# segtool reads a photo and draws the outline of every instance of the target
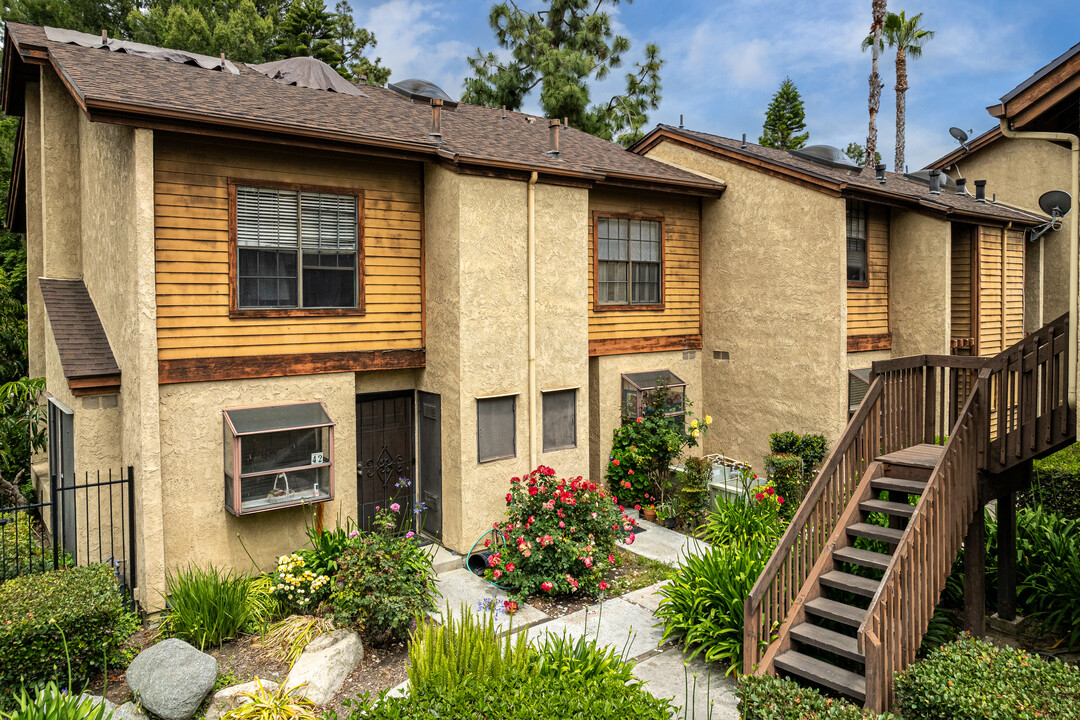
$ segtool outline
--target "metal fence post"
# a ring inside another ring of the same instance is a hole
[[[129,535],[128,542],[130,543],[129,554],[129,587],[133,605],[135,600],[136,566],[136,519],[135,500],[134,477],[134,467],[129,465],[127,470],[129,509]]]
[[[58,496],[58,482],[57,473],[50,470],[49,476],[50,480],[50,495],[49,499],[51,520],[52,548],[53,560],[53,570],[57,570],[60,566],[59,549],[59,543],[61,542],[59,529]]]

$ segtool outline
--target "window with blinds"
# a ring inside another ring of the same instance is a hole
[[[357,196],[259,187],[236,187],[237,296],[239,309],[283,308],[354,308],[358,306],[358,265],[359,237]]]
[[[847,282],[868,283],[867,230],[867,208],[864,202],[856,200],[848,200],[846,216],[847,258]]]
[[[516,396],[504,396],[499,397],[477,399],[477,428],[478,462],[482,463],[516,457]]]
[[[654,221],[599,217],[597,221],[597,295],[600,303],[614,305],[656,305],[661,303],[662,244],[660,222]]]

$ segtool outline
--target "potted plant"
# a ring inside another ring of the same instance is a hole
[[[657,507],[656,515],[659,522],[663,524],[667,528],[674,529],[676,525],[676,510],[673,502],[669,501],[663,503]]]
[[[650,504],[648,505],[642,506],[642,515],[645,520],[651,522],[657,522],[657,509],[655,505]]]

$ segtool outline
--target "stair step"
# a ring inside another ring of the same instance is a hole
[[[775,657],[774,664],[777,669],[808,680],[853,698],[860,702],[865,702],[866,688],[864,676],[838,667],[796,651],[789,651]]]
[[[860,509],[866,513],[875,512],[902,517],[909,518],[914,514],[915,506],[905,503],[899,503],[890,501],[874,500],[860,501]]]
[[[833,551],[833,560],[837,562],[847,562],[882,571],[886,570],[893,556],[880,553],[859,549],[852,547],[845,547]]]
[[[871,480],[871,487],[876,490],[896,491],[914,495],[921,495],[924,491],[927,483],[923,481],[889,477],[879,477]]]
[[[898,544],[903,534],[902,530],[894,529],[866,523],[856,523],[846,528],[847,533],[851,535],[880,541],[895,545]]]
[[[865,656],[858,651],[857,639],[810,623],[802,623],[793,627],[790,632],[791,637],[802,644],[811,646],[857,662],[865,662]]]
[[[880,584],[877,580],[854,575],[840,571],[834,570],[822,574],[818,581],[825,586],[870,598],[874,597]]]
[[[830,620],[852,627],[857,627],[862,624],[866,616],[866,610],[822,597],[818,597],[805,603],[804,607],[807,612],[818,617]]]

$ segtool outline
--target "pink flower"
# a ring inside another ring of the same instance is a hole
[[[553,540],[552,536],[548,535],[543,535],[539,540],[541,546],[546,546],[552,544]]]
[[[591,514],[591,518],[595,519],[597,516],[597,512],[592,512]]]
[[[494,579],[498,579],[501,577],[502,573],[500,569],[496,569],[493,571],[493,575]]]
[[[640,511],[641,507],[640,504],[635,504],[634,507],[634,509]]]
[[[391,504],[389,509],[393,512],[397,513],[398,512],[400,511],[400,505],[396,502]]]
[[[573,589],[577,589],[579,585],[578,581],[570,575],[566,574],[566,579]]]
[[[565,528],[565,523],[564,521],[560,521],[558,524],[558,525],[560,529]]]
[[[770,495],[770,496],[775,494],[775,489],[771,486],[770,486],[766,488],[766,494]]]
[[[358,535],[360,534],[358,530],[355,529],[350,532],[348,536],[350,539],[354,539],[360,536]]]
[[[591,557],[583,557],[581,559],[586,568],[592,568],[593,564],[593,561]]]
[[[408,539],[415,537],[415,532],[411,531],[410,531],[406,533],[405,537]]]
[[[610,585],[606,581],[602,580],[598,583],[598,588],[602,591],[609,589]]]
[[[784,498],[782,497],[778,497],[778,502],[779,504],[783,504],[784,502]]]
[[[755,496],[755,500],[760,501],[764,500],[765,495],[761,493],[757,493]]]
[[[626,546],[627,545],[632,545],[635,539],[635,533],[630,533],[625,541]]]
[[[616,562],[615,557],[613,554],[609,554],[608,558],[609,562],[613,564]]]
[[[506,573],[510,573],[514,571],[516,566],[512,562],[508,562],[505,566]]]
[[[375,506],[375,511],[379,511],[380,510],[380,506]]]
[[[506,612],[510,615],[515,614],[518,609],[518,606],[516,602],[512,600],[505,600],[503,604]]]
[[[541,589],[546,592],[550,592],[553,588],[553,583],[549,582],[550,581],[546,581],[541,584]]]
[[[488,558],[488,565],[493,568],[498,565],[501,560],[501,553],[495,553]]]

